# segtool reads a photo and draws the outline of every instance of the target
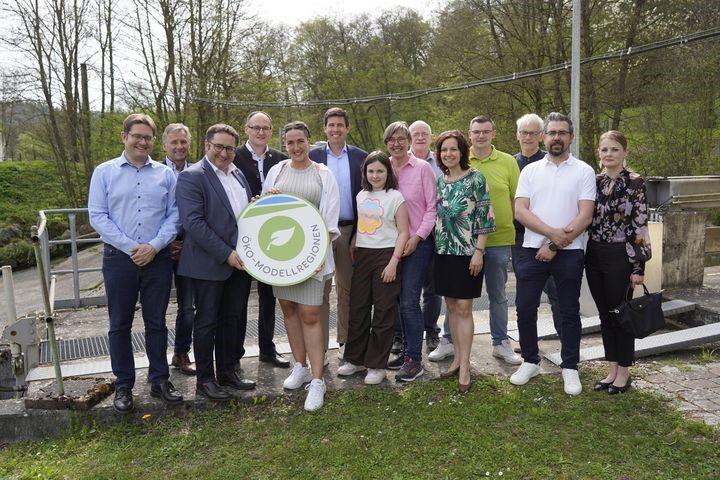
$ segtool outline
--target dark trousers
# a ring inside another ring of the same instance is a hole
[[[397,269],[396,278],[392,283],[384,283],[381,278],[381,273],[391,259],[394,248],[378,249],[358,248],[355,257],[355,262],[351,284],[348,337],[344,353],[344,359],[355,365],[363,365],[369,368],[382,369],[386,367],[392,344],[394,323],[398,313],[398,298],[400,294],[400,265]],[[373,311],[372,321],[370,319],[371,307]]]
[[[543,292],[547,295],[550,304],[555,330],[559,336],[561,332],[561,318],[557,291],[553,277],[549,277],[543,288]],[[511,260],[513,268],[513,272],[517,272],[517,260],[520,256],[522,250],[523,236],[516,233],[516,244],[511,247]]]
[[[430,262],[422,295],[423,299],[422,307],[424,319],[425,333],[426,338],[434,337],[438,337],[441,330],[438,324],[439,317],[441,312],[442,302],[442,297],[435,293],[434,274],[434,256]]]
[[[586,260],[586,274],[589,287],[598,310],[601,323],[601,329],[606,361],[616,362],[623,367],[628,367],[632,365],[634,357],[634,337],[621,328],[617,320],[616,315],[610,312],[624,301],[624,297],[632,271],[632,266],[628,259],[624,243],[608,243],[596,242],[588,241]]]
[[[165,316],[169,300],[172,277],[172,262],[168,248],[158,252],[152,262],[144,267],[137,267],[127,254],[106,243],[104,250],[102,270],[108,304],[109,320],[109,346],[112,370],[116,378],[115,388],[133,388],[135,381],[135,367],[131,339],[131,331],[137,302],[139,297],[145,329],[146,352],[149,360],[148,380],[154,384],[166,381],[169,377],[169,370],[167,360],[167,330]]]
[[[537,313],[543,288],[550,276],[554,279],[557,288],[561,322],[561,368],[577,369],[581,332],[581,325],[579,313],[579,300],[584,264],[584,250],[559,250],[551,262],[542,262],[535,259],[538,248],[523,248],[518,258],[516,275],[517,283],[517,291],[516,302],[520,343],[523,359],[528,362],[537,364],[540,362],[537,332]]]
[[[259,341],[259,353],[265,355],[271,355],[275,353],[276,349],[273,339],[275,328],[275,321],[276,299],[273,293],[272,286],[258,281],[257,286],[259,301],[258,333]],[[245,348],[241,348],[243,355]]]
[[[228,279],[220,281],[193,279],[193,286],[196,304],[196,312],[194,328],[194,350],[198,384],[215,379],[215,372],[220,377],[232,374],[239,357],[240,345],[238,338],[245,335],[247,312],[247,301],[250,285],[250,277],[246,272],[234,270]],[[215,371],[213,368],[213,350],[215,354]]]
[[[177,306],[177,314],[175,324],[175,333],[174,352],[177,354],[184,354],[189,352],[192,341],[192,333],[195,314],[195,310],[192,285],[192,279],[177,274],[177,268],[178,262],[173,262],[174,280],[176,292]]]

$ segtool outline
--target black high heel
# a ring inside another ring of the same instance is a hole
[[[613,395],[626,392],[631,386],[632,382],[632,378],[628,376],[628,380],[624,386],[616,386],[612,383],[608,388],[608,393],[609,395]]]
[[[607,390],[611,386],[613,382],[606,382],[599,381],[595,383],[594,388],[593,386],[594,391],[602,391]]]

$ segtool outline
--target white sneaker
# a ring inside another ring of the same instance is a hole
[[[283,388],[290,390],[294,390],[300,388],[304,384],[309,382],[313,379],[312,374],[309,368],[305,367],[299,362],[295,362],[293,366],[292,370],[289,376],[284,380],[283,384]]]
[[[373,385],[380,384],[386,377],[386,371],[383,369],[369,369],[363,382],[368,385]]]
[[[520,365],[523,361],[521,357],[515,353],[510,343],[509,339],[504,339],[501,344],[493,346],[492,353],[494,357],[500,358],[504,361],[509,364],[516,365]]]
[[[341,361],[343,359],[345,348],[345,344],[342,344],[344,345],[338,347],[337,352],[338,357]]]
[[[320,379],[312,379],[312,381],[305,387],[308,392],[304,405],[304,409],[307,411],[315,411],[322,407],[324,403],[324,395],[326,391],[326,386],[324,380]]]
[[[579,377],[578,371],[574,369],[568,369],[564,368],[562,371],[562,375],[564,383],[564,391],[569,395],[579,395],[582,390],[582,386]]]
[[[431,361],[437,362],[442,360],[450,356],[454,356],[454,348],[452,343],[446,338],[442,336],[436,349],[429,353],[428,358]]]
[[[346,362],[338,368],[337,373],[340,376],[349,376],[362,371],[366,370],[366,366],[356,365],[349,362]]]
[[[519,369],[511,375],[510,379],[510,383],[516,385],[523,385],[527,383],[530,379],[538,375],[540,369],[539,365],[527,362],[523,362]]]

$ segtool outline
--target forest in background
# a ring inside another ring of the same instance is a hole
[[[479,113],[493,116],[498,127],[497,147],[506,152],[517,151],[514,119],[527,112],[570,111],[570,68],[524,78],[438,93],[425,91],[543,69],[570,61],[572,0],[452,0],[431,13],[396,9],[340,20],[329,14],[296,25],[288,18],[283,25],[271,25],[247,15],[247,0],[11,0],[0,8],[9,20],[0,37],[5,46],[21,53],[25,61],[4,71],[0,79],[0,122],[6,158],[14,160],[50,160],[55,167],[69,206],[85,206],[86,184],[96,164],[119,154],[121,121],[129,111],[144,111],[155,118],[159,126],[178,121],[186,123],[197,140],[211,123],[226,122],[241,130],[248,111],[263,109],[273,115],[276,135],[284,122],[300,118],[309,124],[316,140],[323,140],[322,115],[328,100],[376,97],[372,100],[333,102],[349,110],[352,127],[348,141],[367,150],[382,147],[382,130],[391,121],[424,119],[437,133],[450,128],[467,129],[468,120]],[[631,139],[631,166],[644,175],[682,175],[720,173],[720,131],[718,124],[720,72],[720,34],[719,30],[702,41],[654,49],[641,54],[584,63],[581,70],[580,158],[597,167],[596,140],[606,129],[621,128]],[[720,0],[583,0],[581,58],[588,59],[720,27]],[[415,91],[414,99],[403,99],[394,94]],[[195,157],[201,157],[201,142],[194,141]],[[161,141],[155,143],[155,156],[161,155]]]

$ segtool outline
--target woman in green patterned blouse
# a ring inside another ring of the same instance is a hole
[[[473,299],[480,296],[482,288],[483,258],[487,234],[495,231],[495,220],[490,202],[486,180],[482,173],[471,168],[469,162],[469,147],[462,133],[456,130],[441,133],[436,142],[436,158],[440,159],[440,167],[444,174],[437,181],[438,200],[436,225],[434,235],[437,256],[435,260],[435,285],[437,294],[444,296],[449,310],[450,326],[455,352],[454,360],[447,372],[441,375],[442,379],[458,376],[460,393],[466,393],[470,387],[470,354],[474,332],[472,309]]]

